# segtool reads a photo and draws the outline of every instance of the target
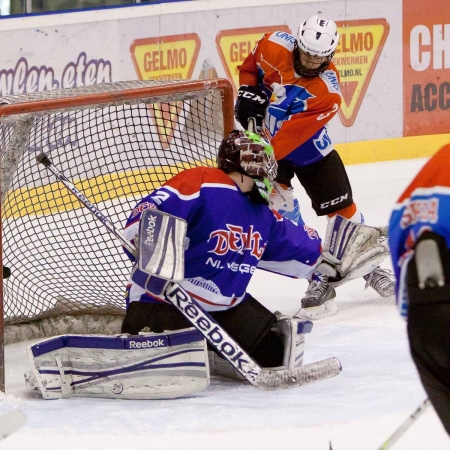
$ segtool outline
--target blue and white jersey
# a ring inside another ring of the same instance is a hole
[[[149,208],[155,208],[186,220],[187,226],[185,257],[185,279],[181,284],[206,310],[215,311],[231,308],[244,300],[247,287],[253,274],[260,263],[268,270],[297,278],[307,278],[311,276],[321,252],[321,240],[316,231],[302,225],[298,226],[282,217],[267,206],[250,200],[247,194],[243,193],[228,175],[216,168],[200,167],[186,170],[167,181],[164,185],[141,200],[133,210],[126,224],[124,235],[132,241],[137,233],[142,212]],[[127,290],[127,301],[165,301],[152,295],[130,280]]]
[[[450,145],[446,145],[428,161],[398,200],[390,217],[389,230],[389,242],[392,260],[397,282],[397,302],[402,315],[406,318],[408,302],[406,286],[406,276],[408,263],[414,254],[414,248],[417,240],[421,234],[427,231],[432,231],[446,238],[447,247],[450,249]]]

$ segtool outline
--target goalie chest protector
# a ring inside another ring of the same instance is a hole
[[[43,398],[52,399],[76,396],[89,397],[132,399],[165,399],[182,397],[204,389],[208,386],[210,381],[206,342],[201,333],[192,327],[187,329],[162,333],[142,333],[138,336],[119,335],[111,336],[98,336],[64,335],[41,341],[28,347],[27,351],[31,362],[32,372],[24,375],[28,391],[40,392]]]

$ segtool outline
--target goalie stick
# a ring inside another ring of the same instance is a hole
[[[208,342],[244,376],[254,387],[264,390],[276,390],[299,386],[338,375],[342,369],[340,361],[334,357],[326,359],[293,369],[272,369],[260,367],[237,342],[228,335],[223,329],[178,283],[170,282],[165,293],[166,299],[170,302],[191,322],[193,326],[201,332]],[[57,169],[46,155],[43,153],[37,156],[37,162],[43,165],[106,227],[111,234],[117,238],[128,251],[136,256],[136,248],[93,203],[88,200],[85,195],[74,186],[65,175]]]

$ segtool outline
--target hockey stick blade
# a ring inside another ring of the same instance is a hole
[[[341,372],[342,366],[338,358],[332,357],[293,369],[286,369],[276,370],[263,368],[259,376],[256,381],[255,386],[263,390],[277,390],[301,386],[325,379],[334,377]]]
[[[20,429],[26,422],[26,415],[22,411],[17,409],[14,409],[0,416],[0,441],[6,438]]]
[[[338,358],[332,358],[317,362],[295,369],[271,369],[261,368],[223,329],[179,284],[170,282],[165,293],[165,298],[176,307],[223,357],[229,361],[252,385],[263,390],[276,390],[299,386],[338,375],[342,368]],[[87,199],[85,195],[74,186],[50,161],[44,153],[38,156],[37,161],[41,163],[61,181],[66,187],[108,230],[114,236],[133,254],[136,254],[136,248],[114,225],[98,208]]]

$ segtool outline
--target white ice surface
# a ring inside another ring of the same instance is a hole
[[[201,449],[222,450],[253,450],[280,449],[329,450],[331,440],[333,450],[376,450],[422,401],[425,395],[409,353],[404,323],[398,314],[392,299],[383,299],[371,290],[364,290],[364,280],[356,280],[337,289],[338,315],[315,323],[312,333],[306,339],[306,363],[332,356],[339,357],[344,369],[337,377],[304,387],[272,392],[259,391],[249,385],[213,378],[208,389],[189,398],[160,401],[127,401],[81,398],[48,401],[32,397],[24,391],[23,373],[30,369],[25,350],[29,342],[6,346],[6,396],[0,398],[0,413],[16,408],[22,409],[28,417],[26,425],[13,435],[0,442],[0,449],[83,449],[129,450],[140,449],[167,450]],[[419,159],[347,167],[356,202],[369,225],[386,225],[394,202],[426,160]],[[270,309],[290,313],[297,311],[307,283],[259,271],[251,282],[250,292]],[[450,450],[450,442],[434,411],[430,409],[394,446],[393,450]],[[306,222],[324,235],[326,220],[315,216],[301,187],[295,185]],[[381,265],[389,269],[390,260]]]

